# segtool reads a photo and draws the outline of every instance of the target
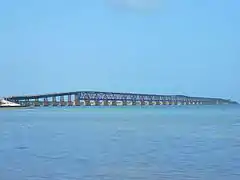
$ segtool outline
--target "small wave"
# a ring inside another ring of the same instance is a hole
[[[42,155],[38,155],[34,154],[33,156],[34,156],[41,159],[52,160],[58,160],[66,158],[66,157],[68,154],[59,155],[53,156]]]
[[[26,146],[18,146],[14,149],[23,150],[25,150],[30,149]]]
[[[82,157],[77,157],[75,160],[76,162],[81,163],[86,163],[90,160],[88,158]]]
[[[237,122],[232,125],[234,126],[240,126],[240,122]]]

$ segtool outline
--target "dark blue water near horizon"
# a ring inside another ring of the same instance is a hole
[[[223,105],[225,106],[191,106],[169,107],[115,107],[53,108],[48,108],[13,110],[0,110],[0,180],[147,180],[240,180],[240,106]]]

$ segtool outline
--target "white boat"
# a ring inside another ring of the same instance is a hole
[[[21,107],[21,105],[16,103],[11,102],[4,99],[0,99],[0,108],[3,107]]]

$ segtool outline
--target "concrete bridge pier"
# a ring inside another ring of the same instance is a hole
[[[107,102],[107,106],[112,106],[113,101],[112,100],[108,100]]]
[[[101,100],[99,99],[98,98],[95,102],[96,106],[101,106]]]
[[[143,100],[138,101],[141,103],[138,105],[142,106],[146,103],[143,102],[145,101]]]
[[[54,95],[52,98],[52,106],[58,106],[57,99],[56,95],[55,97]]]
[[[34,106],[38,107],[41,106],[39,99],[40,98],[35,98]]]
[[[30,99],[26,99],[25,102],[25,106],[31,106],[31,100]]]
[[[91,103],[89,98],[85,98],[84,100],[85,104],[84,102],[85,106],[91,106]]]
[[[158,106],[160,105],[160,101],[158,99],[156,102],[157,107]]]
[[[94,100],[90,100],[90,106],[96,106],[96,101]]]
[[[68,95],[68,104],[66,105],[70,106],[73,106],[72,97],[72,95]]]
[[[169,103],[170,107],[172,105],[174,105],[174,101],[170,100],[169,99]]]
[[[65,106],[66,104],[64,98],[64,96],[60,96],[60,106]]]
[[[171,106],[174,106],[175,105],[175,101],[173,100],[171,100],[170,103]]]
[[[103,100],[99,100],[99,102],[98,102],[100,106],[108,106],[108,100],[106,99],[101,99]]]
[[[45,97],[44,100],[43,104],[44,106],[48,106],[49,102],[48,104],[48,98]]]
[[[117,100],[112,100],[112,106],[117,106]]]
[[[152,100],[149,100],[148,103],[148,105],[153,106],[154,105]]]
[[[123,102],[122,106],[123,104],[123,106],[127,106],[128,102],[127,104],[127,99],[124,99]]]
[[[137,105],[137,101],[135,100],[133,100],[132,103],[133,106],[136,106]]]
[[[176,100],[174,100],[173,103],[175,106],[178,105],[178,101]]]
[[[79,94],[75,94],[74,97],[75,98],[74,103],[75,106],[80,106]]]

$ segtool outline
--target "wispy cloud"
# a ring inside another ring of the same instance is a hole
[[[154,9],[158,7],[159,7],[160,1],[162,0],[107,0],[111,3],[115,5],[120,7],[133,9],[140,10],[138,9],[143,10],[147,10]]]

